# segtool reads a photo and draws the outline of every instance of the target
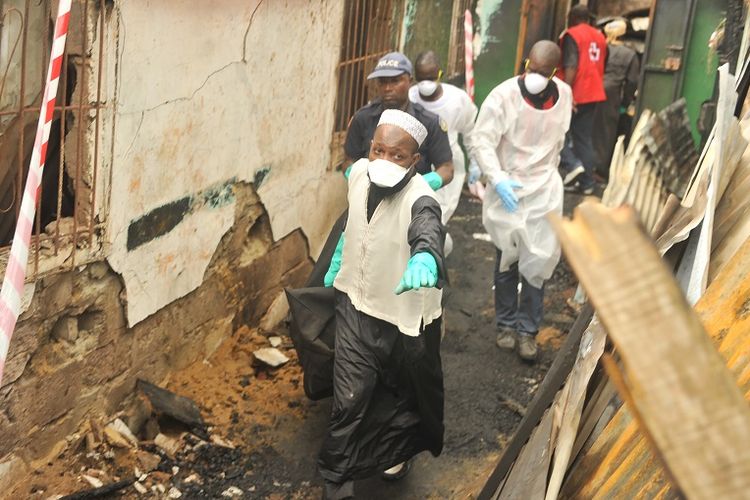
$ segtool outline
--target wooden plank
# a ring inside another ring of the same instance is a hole
[[[547,489],[546,500],[554,500],[558,496],[564,475],[567,470],[579,426],[588,384],[606,345],[606,333],[595,317],[583,336],[577,360],[562,391],[562,419],[557,439],[554,448],[555,458]]]
[[[551,404],[573,366],[581,338],[593,315],[593,309],[591,305],[586,303],[568,333],[565,340],[527,410],[526,414],[493,471],[478,496],[476,500],[488,500],[493,498],[525,444],[540,421],[544,413]]]
[[[695,313],[689,306],[647,235],[643,231],[630,208],[608,209],[593,201],[587,201],[577,207],[574,221],[553,220],[568,259],[586,290],[624,363],[628,386],[635,405],[671,472],[686,495],[691,498],[745,498],[750,487],[750,409]]]
[[[497,498],[501,500],[511,500],[521,498],[532,500],[543,500],[546,487],[546,481],[551,455],[550,444],[554,413],[548,409],[528,443],[524,447],[513,467]]]

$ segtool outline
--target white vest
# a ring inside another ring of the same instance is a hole
[[[336,289],[346,293],[356,310],[395,325],[403,333],[410,336],[419,336],[421,324],[428,325],[440,316],[442,291],[435,288],[427,288],[396,295],[394,291],[399,283],[410,259],[410,246],[408,240],[408,230],[412,217],[412,205],[424,195],[435,199],[435,194],[421,175],[415,175],[401,191],[384,199],[376,209],[369,224],[367,220],[367,202],[370,183],[367,171],[369,161],[365,158],[358,161],[352,166],[348,193],[349,211],[345,233],[341,267],[333,285]]]

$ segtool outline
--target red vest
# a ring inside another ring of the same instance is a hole
[[[572,86],[573,97],[575,104],[584,104],[605,101],[606,97],[603,81],[607,51],[606,39],[600,31],[585,23],[581,23],[567,30],[563,35],[567,34],[571,36],[576,43],[579,51],[578,66],[575,79]],[[559,42],[562,44],[562,37]]]

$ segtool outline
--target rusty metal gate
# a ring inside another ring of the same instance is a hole
[[[357,110],[368,102],[373,94],[368,84],[367,77],[379,58],[391,51],[396,50],[401,27],[399,22],[402,2],[398,0],[346,0],[344,7],[344,22],[338,70],[337,98],[335,112],[334,135],[332,143],[333,158],[332,166],[337,166],[342,160],[341,151],[349,121]]]
[[[95,206],[100,183],[100,171],[102,95],[102,69],[105,52],[105,22],[113,3],[102,0],[74,0],[67,43],[47,154],[46,165],[40,188],[30,259],[29,278],[33,279],[39,271],[40,254],[58,257],[65,248],[64,262],[71,268],[76,265],[76,250],[94,245],[94,238],[103,227]],[[7,255],[18,215],[36,129],[50,52],[54,15],[51,0],[0,0],[1,21],[0,26],[0,269]]]

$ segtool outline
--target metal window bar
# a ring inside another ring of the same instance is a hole
[[[394,28],[398,29],[401,25],[393,25],[394,0],[346,0],[344,8],[344,26],[342,36],[342,43],[338,68],[338,88],[334,132],[339,133],[346,131],[349,121],[356,111],[367,103],[371,94],[366,77],[380,57],[392,50]]]
[[[464,12],[471,9],[472,5],[472,0],[453,0],[452,22],[450,35],[449,56],[446,71],[448,77],[464,76],[465,68],[465,53],[464,48],[465,44],[464,25]]]
[[[45,168],[40,188],[27,279],[34,280],[40,271],[40,258],[58,256],[65,251],[65,269],[77,266],[77,251],[85,247],[91,248],[104,227],[95,206],[99,178],[101,129],[103,64],[105,56],[105,25],[108,16],[106,0],[74,0]],[[40,108],[51,44],[53,13],[52,0],[0,0],[0,174],[0,270],[3,269],[17,220]]]

